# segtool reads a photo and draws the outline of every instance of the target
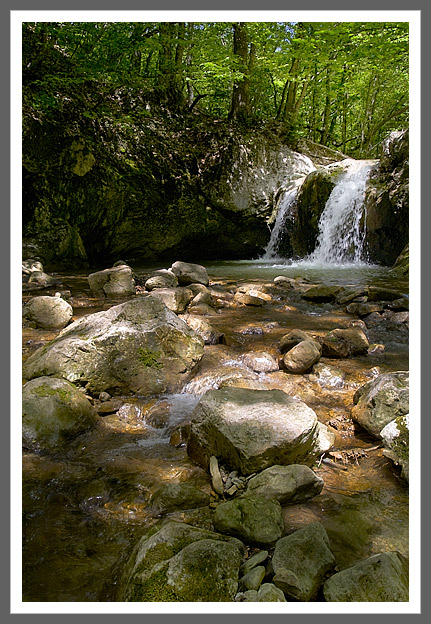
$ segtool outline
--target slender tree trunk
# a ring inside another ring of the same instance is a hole
[[[250,111],[249,77],[248,38],[248,32],[246,22],[239,22],[234,24],[234,32],[233,51],[238,63],[238,69],[243,75],[242,79],[235,81],[233,88],[230,113],[228,117],[232,120],[247,117]]]

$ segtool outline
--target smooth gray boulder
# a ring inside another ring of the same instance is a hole
[[[144,396],[169,391],[178,391],[189,377],[190,372],[203,356],[203,342],[200,337],[161,302],[150,295],[143,295],[104,311],[86,316],[72,323],[53,340],[33,353],[23,365],[24,379],[30,379],[43,375],[60,377],[86,386],[87,390],[95,394],[105,391],[113,395],[137,393]]]
[[[238,580],[238,573],[241,560],[244,550],[243,544],[236,538],[222,535],[183,523],[170,520],[165,520],[160,524],[150,529],[137,543],[123,570],[119,583],[117,598],[121,601],[177,601],[182,599],[174,592],[175,578],[171,575],[172,582],[168,584],[167,572],[170,560],[188,546],[195,542],[211,540],[218,546],[223,542],[233,546],[228,555],[238,562],[238,568],[236,572],[236,580]],[[214,567],[210,571],[214,575]],[[201,567],[205,566],[204,560]]]
[[[329,573],[335,567],[335,558],[330,549],[330,544],[326,531],[321,523],[315,522],[279,540],[276,544],[272,562],[274,572],[273,583],[287,595],[299,601],[309,601],[316,597],[318,591]]]
[[[403,371],[385,373],[380,375],[357,390],[353,398],[354,406],[352,410],[352,418],[357,422],[367,431],[374,436],[380,438],[380,433],[387,424],[400,416],[406,415],[409,411],[409,372]]]
[[[281,505],[276,501],[270,500],[255,496],[251,496],[244,498],[239,498],[221,503],[216,508],[213,517],[213,526],[219,533],[233,536],[249,544],[266,546],[275,542],[281,537],[284,527]]]
[[[199,283],[208,286],[209,282],[209,278],[206,269],[201,265],[177,261],[172,266],[170,270],[176,275],[178,282],[181,286],[195,283]]]
[[[158,288],[153,290],[150,296],[154,297],[160,300],[172,311],[177,314],[183,313],[192,299],[193,295],[192,291],[186,288],[178,287],[176,288]]]
[[[28,382],[24,385],[22,393],[22,436],[24,446],[33,450],[45,450],[58,451],[65,447],[73,438],[92,427],[96,423],[97,415],[89,400],[73,385],[65,380],[42,376]]]
[[[189,457],[202,467],[207,468],[212,455],[223,461],[232,469],[236,469],[245,475],[260,471],[273,465],[284,465],[311,461],[319,439],[319,428],[315,412],[301,401],[293,398],[280,390],[256,390],[233,387],[224,387],[217,390],[209,390],[203,395],[191,416],[191,426],[187,449]]]
[[[395,551],[377,554],[351,567],[333,575],[323,584],[323,592],[326,602],[409,602],[409,571],[408,560],[399,553]]]
[[[73,310],[72,306],[60,297],[42,296],[37,296],[29,300],[25,305],[23,309],[23,316],[29,320],[35,322],[38,327],[45,329],[62,329],[71,321],[73,314]]]
[[[302,502],[320,494],[324,484],[323,480],[314,473],[308,466],[297,464],[287,466],[274,465],[268,468],[249,480],[245,496],[258,496],[269,499],[276,500],[282,505]]]
[[[87,279],[91,290],[94,295],[98,297],[116,297],[129,296],[135,294],[135,283],[132,269],[127,265],[120,265],[115,267],[110,268],[90,274]]]

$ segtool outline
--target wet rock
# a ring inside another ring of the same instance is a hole
[[[183,424],[185,425],[180,425],[172,431],[170,438],[170,445],[177,447],[186,446],[190,431],[190,424]]]
[[[391,302],[387,304],[388,308],[394,311],[408,311],[409,309],[409,298],[406,296],[404,296]]]
[[[383,318],[395,324],[408,324],[409,320],[409,311],[396,312],[389,310],[385,310],[383,314]]]
[[[314,302],[315,303],[334,302],[338,293],[343,289],[338,286],[320,285],[318,286],[312,286],[305,291],[301,296],[305,300]]]
[[[224,491],[224,487],[222,479],[219,468],[217,458],[214,456],[210,456],[209,468],[212,480],[212,485],[213,489],[217,494],[222,495]]]
[[[135,282],[132,269],[126,265],[121,265],[116,267],[110,268],[90,274],[87,279],[91,290],[94,295],[98,297],[123,297],[135,294]]]
[[[312,373],[317,379],[317,383],[321,386],[325,388],[334,388],[338,389],[344,387],[345,379],[345,373],[341,369],[319,362],[313,366]]]
[[[184,574],[183,579],[190,576],[185,567],[188,560],[193,567],[193,559],[200,575],[205,571],[205,563],[208,571],[210,586],[214,587],[221,561],[216,557],[213,564],[211,554],[222,544],[227,544],[231,547],[226,551],[223,547],[219,550],[223,555],[223,560],[230,557],[235,571],[234,580],[228,594],[231,601],[237,590],[238,573],[244,546],[239,540],[180,522],[166,520],[157,526],[151,529],[140,539],[126,564],[121,577],[117,596],[119,601],[134,602],[159,601],[174,601],[185,600],[187,589],[174,571],[182,570]],[[193,543],[209,540],[215,543],[209,548],[207,543],[196,551],[188,551],[183,559],[175,559],[170,567],[171,560],[179,553]],[[209,594],[208,587],[205,591],[206,600],[212,601],[217,592]],[[203,598],[197,593],[191,600],[199,602]],[[226,577],[221,573],[221,579]]]
[[[322,489],[324,484],[323,480],[319,477],[307,466],[298,464],[286,466],[275,465],[268,468],[249,480],[247,490],[245,496],[259,496],[264,498],[276,500],[282,505],[291,504],[305,501],[319,494]]]
[[[322,523],[316,522],[296,531],[290,535],[280,539],[276,544],[272,562],[274,573],[273,583],[289,596],[300,601],[309,601],[313,599],[329,573],[335,567],[335,558],[330,549],[329,539]]]
[[[327,451],[332,447],[334,443],[336,438],[336,434],[329,427],[324,424],[319,422],[318,425],[318,436],[315,447],[316,451],[315,452],[319,455]]]
[[[321,339],[322,351],[322,356],[332,358],[343,358],[351,356],[367,354],[369,345],[368,338],[360,327],[350,327],[345,329],[335,329],[329,332]]]
[[[30,288],[33,287],[37,287],[46,288],[56,286],[61,286],[61,280],[57,278],[42,271],[32,271],[27,282],[27,286]]]
[[[390,422],[381,430],[380,435],[384,443],[385,447],[383,452],[385,456],[389,458],[397,465],[401,466],[401,476],[408,481],[409,479],[409,414],[397,418]]]
[[[60,329],[66,327],[71,320],[73,315],[73,310],[71,305],[59,297],[41,296],[31,298],[23,308],[23,316],[29,320],[35,322],[37,327],[45,329]]]
[[[353,288],[345,287],[336,295],[336,302],[341,305],[344,305],[366,294],[366,289],[361,287],[355,287]]]
[[[213,307],[212,304],[213,302],[212,297],[209,291],[202,291],[194,296],[190,304],[192,306],[198,306],[202,304],[207,305]]]
[[[237,292],[234,296],[234,301],[243,305],[250,306],[259,307],[265,305],[265,300],[260,297],[245,293]]]
[[[409,602],[409,574],[408,561],[399,553],[395,551],[377,554],[353,566],[335,574],[324,583],[323,589],[324,597],[327,602]]]
[[[366,327],[368,328],[375,327],[379,325],[384,321],[384,317],[379,313],[377,312],[373,312],[366,317]]]
[[[289,350],[283,357],[283,365],[286,371],[290,373],[301,374],[306,373],[319,359],[322,353],[322,349],[318,342],[313,340],[307,339],[309,340],[304,340]]]
[[[311,337],[305,332],[299,329],[294,329],[280,339],[279,348],[281,353],[285,353],[301,342],[307,340],[311,340]]]
[[[270,372],[278,370],[279,368],[278,364],[274,357],[270,353],[263,351],[257,351],[255,352],[246,353],[243,357],[244,364],[249,368],[257,372]]]
[[[193,297],[193,293],[187,288],[176,287],[178,288],[158,288],[153,290],[150,296],[161,300],[164,304],[168,308],[176,314],[180,314],[184,312]]]
[[[201,304],[196,304],[190,305],[187,310],[188,314],[193,315],[214,316],[217,312],[214,307],[204,303],[199,303]]]
[[[223,333],[216,330],[204,319],[194,315],[186,314],[182,318],[204,341],[205,344],[213,345],[222,342],[224,335]]]
[[[58,376],[85,385],[87,390],[95,394],[106,391],[113,395],[130,394],[151,395],[162,392],[178,390],[188,378],[191,370],[201,360],[204,345],[201,338],[161,302],[150,295],[138,297],[104,311],[86,316],[74,322],[61,332],[58,337],[31,355],[23,367],[24,378],[29,379],[45,374]]]
[[[57,451],[66,447],[70,440],[93,426],[96,421],[96,413],[90,402],[77,388],[67,381],[50,377],[43,376],[26,383],[23,388],[22,401],[22,436],[24,446],[33,450],[46,450]]]
[[[383,307],[381,304],[369,302],[361,303],[354,302],[349,304],[346,308],[346,312],[362,317],[364,317],[372,313],[378,312],[379,313],[383,311]]]
[[[213,518],[214,529],[222,534],[233,536],[249,544],[258,545],[265,545],[272,544],[280,538],[284,529],[281,505],[276,501],[254,496],[249,496],[245,498],[239,498],[219,504],[215,510]]]
[[[318,441],[319,431],[316,414],[304,403],[289,396],[281,390],[253,390],[230,387],[209,391],[203,396],[192,414],[190,436],[188,442],[187,451],[192,460],[206,469],[210,456],[215,455],[231,468],[235,468],[245,475],[260,471],[272,465],[299,463],[304,458],[309,458],[313,454]]]
[[[178,280],[175,274],[171,270],[161,269],[156,271],[146,280],[145,285],[146,290],[151,291],[155,289],[164,288],[170,288],[178,286]]]
[[[210,499],[209,494],[206,494],[192,485],[185,483],[166,483],[159,488],[153,495],[150,501],[150,506],[153,513],[159,516],[178,510],[184,510],[193,509],[209,505]]]
[[[208,286],[209,280],[206,269],[201,265],[177,261],[172,266],[170,270],[176,275],[179,285],[184,286],[194,283],[199,283]]]
[[[377,286],[368,286],[368,297],[369,301],[393,301],[401,298],[404,296],[403,293],[398,290],[394,289],[381,287]]]
[[[353,401],[355,405],[352,410],[352,418],[371,434],[380,438],[380,433],[387,424],[400,416],[406,415],[409,411],[409,372],[399,371],[398,372],[386,373],[380,375],[360,388],[355,394]]]

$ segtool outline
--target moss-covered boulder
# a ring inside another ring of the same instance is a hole
[[[203,507],[209,504],[210,500],[210,495],[187,483],[166,483],[156,490],[151,499],[150,503],[153,513],[161,516],[176,510],[185,510]]]
[[[86,316],[74,322],[61,332],[58,337],[33,353],[23,367],[24,378],[29,379],[43,375],[55,376],[85,386],[92,393],[108,392],[112,395],[133,393],[144,395],[179,390],[203,355],[203,340],[160,301],[148,294],[112,307],[108,310]]]
[[[88,399],[73,385],[65,380],[42,376],[28,382],[23,386],[22,407],[22,436],[24,446],[33,450],[61,451],[76,436],[92,427],[95,423],[97,418],[96,412]]]
[[[335,565],[335,558],[331,550],[328,536],[322,524],[316,522],[296,531],[290,535],[282,538],[277,542],[272,560],[274,574],[273,583],[287,595],[294,599],[301,601],[309,601],[315,598],[319,589]]]
[[[282,535],[284,528],[281,506],[277,501],[254,495],[220,503],[216,508],[213,518],[213,523],[216,530],[223,534],[234,536],[249,544],[265,546],[276,542]]]
[[[407,602],[409,598],[409,571],[408,560],[397,552],[385,552],[371,557],[335,574],[324,583],[323,589],[324,597],[327,602]]]
[[[398,417],[389,423],[381,430],[380,434],[385,446],[383,453],[397,465],[401,467],[401,476],[409,481],[409,414]]]
[[[136,545],[122,573],[118,591],[118,600],[131,602],[136,601],[218,601],[221,595],[227,601],[232,600],[237,590],[239,569],[244,549],[243,544],[237,539],[178,522],[166,520],[146,533]],[[193,543],[205,542],[195,550],[187,550],[182,557],[175,557]],[[190,595],[190,590],[183,581],[187,577],[192,585],[192,575],[194,594]],[[217,551],[219,546],[221,556],[215,555],[211,563],[211,554]],[[215,574],[220,571],[221,581],[218,587]]]

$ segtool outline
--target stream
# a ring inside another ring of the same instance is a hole
[[[383,550],[398,550],[404,557],[409,555],[408,518],[408,488],[395,467],[383,454],[376,440],[354,425],[350,418],[353,395],[359,387],[380,373],[409,369],[408,328],[389,324],[368,328],[369,342],[385,345],[383,353],[339,360],[321,358],[321,362],[335,367],[340,375],[326,381],[311,374],[293,376],[283,372],[257,373],[247,368],[243,358],[245,353],[264,350],[276,355],[279,339],[291,329],[298,328],[317,334],[346,325],[352,318],[341,306],[306,302],[294,291],[288,290],[285,297],[274,298],[261,307],[224,305],[205,319],[225,336],[222,344],[205,345],[205,354],[180,394],[149,397],[122,397],[119,411],[99,418],[95,428],[72,441],[67,452],[55,455],[23,451],[23,601],[113,602],[121,568],[141,535],[158,520],[148,505],[152,493],[164,482],[188,482],[208,493],[211,488],[209,476],[189,460],[179,433],[205,390],[226,384],[265,389],[280,388],[306,402],[316,413],[319,420],[336,431],[335,451],[359,450],[354,459],[339,464],[338,468],[316,461],[312,468],[325,481],[322,493],[305,503],[286,506],[283,510],[286,534],[318,519],[325,526],[340,569]],[[387,268],[356,264],[331,265],[306,261],[266,260],[223,262],[202,262],[210,277],[210,288],[219,293],[225,303],[238,286],[251,284],[264,291],[272,285],[275,276],[300,277],[318,283],[344,285],[386,285],[407,294],[408,282],[390,277]],[[62,289],[71,290],[74,319],[114,306],[119,301],[98,299],[91,295],[86,278],[88,273],[61,273]],[[23,359],[59,333],[31,328],[27,323],[23,330]],[[204,508],[200,510],[174,512],[170,517],[211,529],[211,510]],[[153,270],[170,266],[159,262],[133,268],[142,281]],[[35,293],[25,293],[24,301]]]

